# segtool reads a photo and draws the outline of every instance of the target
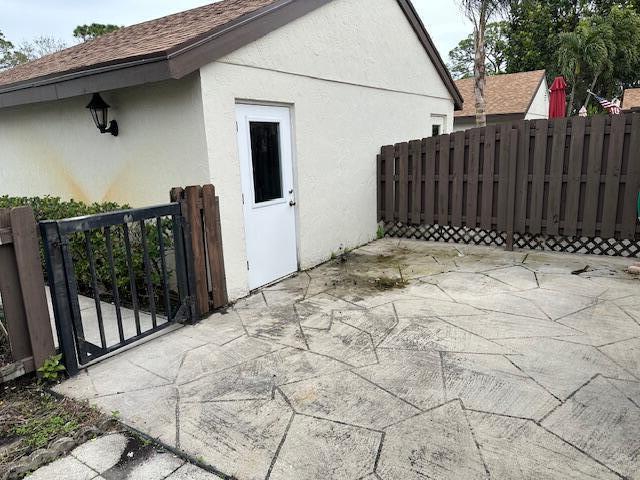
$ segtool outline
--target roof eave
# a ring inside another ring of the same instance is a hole
[[[442,58],[436,48],[432,40],[411,1],[412,0],[397,0],[419,39],[429,56],[440,77],[444,83],[454,102],[454,109],[457,111],[462,110],[464,100]]]
[[[280,0],[164,52],[155,52],[148,55],[120,60],[77,71],[67,71],[47,77],[41,77],[0,87],[0,108],[61,99],[102,91],[111,90],[170,79],[179,79],[220,58],[246,45],[328,3],[333,0]],[[410,0],[397,0],[450,94],[456,110],[462,110],[463,99],[452,78]]]
[[[267,6],[252,12],[196,38],[175,47],[165,52],[157,52],[136,58],[116,61],[77,71],[68,71],[47,77],[41,77],[0,87],[0,108],[62,99],[95,92],[116,89],[165,80],[182,78],[209,63],[260,38],[270,32],[316,9],[332,0],[280,0]]]

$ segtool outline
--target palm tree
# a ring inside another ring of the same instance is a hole
[[[571,86],[570,96],[567,107],[568,115],[573,111],[577,85],[582,81],[590,81],[589,91],[593,89],[602,76],[612,68],[612,60],[615,50],[615,46],[611,39],[611,27],[606,24],[595,25],[588,20],[581,22],[573,32],[564,32],[559,35],[558,62],[561,71]],[[589,105],[590,95],[587,95],[584,104],[585,108]]]
[[[485,97],[486,75],[486,41],[485,36],[488,22],[504,8],[510,4],[509,0],[459,0],[460,5],[465,15],[474,24],[474,31],[473,35],[475,56],[474,54],[474,89],[476,113],[476,126],[486,126],[486,104]]]

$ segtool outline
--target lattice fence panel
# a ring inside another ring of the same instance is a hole
[[[514,247],[518,248],[571,253],[590,254],[610,256],[640,257],[640,240],[628,240],[604,239],[597,237],[573,237],[521,234],[515,233],[514,238]],[[431,225],[424,225],[416,226],[399,223],[386,223],[385,228],[385,234],[391,237],[408,238],[421,240],[491,246],[506,246],[507,233],[477,228]]]

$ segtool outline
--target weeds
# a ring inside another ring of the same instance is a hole
[[[55,440],[62,437],[72,437],[83,428],[96,425],[103,417],[97,410],[89,406],[88,403],[58,398],[47,392],[39,385],[22,380],[9,385],[3,386],[0,401],[0,444],[7,446],[0,455],[0,478],[6,470],[37,449],[46,447]]]
[[[61,362],[62,354],[58,354],[50,357],[46,359],[42,367],[38,368],[37,370],[40,374],[41,378],[44,382],[51,383],[57,382],[60,378],[62,372],[66,370],[65,366]]]

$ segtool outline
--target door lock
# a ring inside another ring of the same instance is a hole
[[[291,198],[289,202],[289,205],[292,207],[296,205],[296,202],[294,198],[294,190],[292,189],[289,190],[289,196],[290,194]]]
[[[290,207],[291,206],[292,207],[296,205],[296,202],[292,200],[289,202]]]

